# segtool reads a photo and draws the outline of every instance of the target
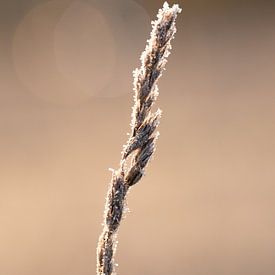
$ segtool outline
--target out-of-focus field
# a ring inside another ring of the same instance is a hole
[[[160,129],[161,134],[154,159],[147,170],[146,177],[129,193],[128,206],[131,211],[121,225],[117,257],[119,275],[271,275],[275,274],[275,96],[275,6],[271,1],[187,0],[178,2],[184,9],[178,20],[178,29],[166,70],[160,81],[158,105],[163,111]],[[45,1],[16,0],[0,2],[0,228],[0,275],[84,275],[95,274],[95,258],[97,239],[100,233],[105,196],[111,175],[107,168],[116,168],[129,126],[132,101],[132,70],[139,65],[139,58],[151,29],[150,23],[163,1],[127,0],[106,1],[64,0]]]

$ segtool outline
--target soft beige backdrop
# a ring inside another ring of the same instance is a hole
[[[159,84],[160,92],[158,105],[163,111],[157,151],[144,179],[131,191],[128,201],[130,212],[120,228],[117,258],[119,275],[275,275],[275,82],[275,18],[275,7],[272,1],[187,0],[178,2],[184,9],[178,20],[178,31],[165,73]],[[20,0],[6,1],[0,1],[0,134],[0,275],[95,275],[95,253],[97,240],[101,227],[104,199],[110,177],[109,167],[116,168],[129,126],[132,100],[132,70],[139,65],[139,57],[150,31],[150,23],[163,1],[101,0],[63,0],[43,1]]]

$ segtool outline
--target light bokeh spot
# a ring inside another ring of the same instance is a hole
[[[110,80],[114,70],[115,60],[114,41],[108,25],[100,11],[87,2],[81,1],[51,1],[42,4],[32,9],[23,19],[17,28],[13,43],[13,55],[16,72],[20,80],[32,94],[44,100],[55,103],[62,104],[75,104],[86,100],[103,88]]]

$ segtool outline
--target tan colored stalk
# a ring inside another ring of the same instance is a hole
[[[134,104],[132,113],[131,132],[130,136],[126,144],[123,148],[120,166],[116,171],[114,170],[107,196],[104,215],[103,231],[99,239],[97,250],[97,275],[109,275],[114,274],[114,257],[116,245],[116,235],[124,212],[124,208],[127,192],[131,186],[135,184],[142,178],[145,168],[155,149],[155,144],[158,134],[156,131],[161,114],[160,109],[152,113],[151,108],[158,95],[158,89],[156,83],[163,71],[171,48],[170,42],[173,38],[176,31],[175,22],[177,16],[181,11],[177,4],[171,7],[165,2],[162,9],[159,10],[156,21],[152,22],[152,29],[151,36],[145,49],[141,56],[141,68],[134,70]],[[131,160],[129,167],[126,167],[126,161]]]

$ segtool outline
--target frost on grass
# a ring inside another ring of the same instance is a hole
[[[174,5],[170,8],[167,2],[165,2],[162,9],[158,11],[157,19],[152,22],[152,29],[151,34],[145,49],[140,58],[141,62],[141,66],[133,72],[134,79],[133,83],[134,89],[134,105],[132,109],[131,131],[127,143],[123,146],[122,155],[120,166],[117,170],[112,170],[112,179],[109,188],[106,200],[103,225],[103,231],[99,239],[97,251],[97,275],[107,275],[114,274],[114,256],[117,244],[116,238],[118,229],[126,209],[125,205],[127,192],[134,185],[141,179],[144,174],[145,169],[155,150],[158,133],[156,129],[159,124],[161,113],[159,109],[155,112],[151,111],[152,106],[155,102],[158,96],[158,91],[157,82],[161,75],[167,62],[167,58],[170,53],[171,47],[170,43],[176,32],[175,22],[178,14],[181,10],[178,5]],[[130,163],[128,168],[125,163]]]

